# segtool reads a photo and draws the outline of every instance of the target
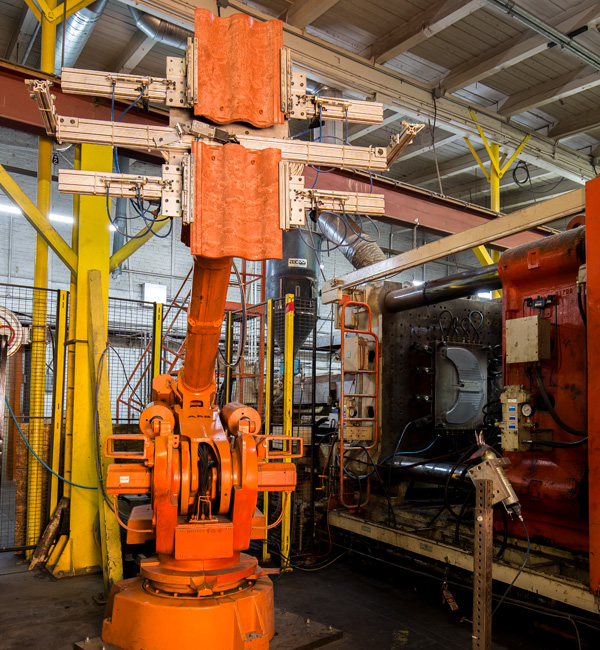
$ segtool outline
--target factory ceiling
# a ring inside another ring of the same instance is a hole
[[[272,17],[284,20],[284,44],[291,48],[294,63],[308,73],[309,89],[315,92],[331,86],[350,97],[375,99],[386,104],[382,126],[348,126],[348,141],[356,145],[386,144],[404,121],[426,123],[426,127],[389,171],[390,178],[482,205],[489,205],[489,184],[465,141],[466,135],[484,163],[488,158],[469,107],[490,141],[498,141],[509,158],[526,134],[533,135],[501,181],[501,210],[508,211],[566,192],[596,175],[595,158],[600,156],[600,4],[595,0],[519,0],[518,6],[507,0],[295,0],[221,1],[222,16],[240,10],[259,18]],[[99,0],[66,21],[64,44],[61,23],[58,30],[56,68],[71,66],[164,77],[165,56],[181,56],[196,5],[216,9],[215,0],[193,0],[189,3],[172,0]],[[40,36],[36,20],[25,0],[0,0],[0,57],[32,68],[39,66]],[[291,126],[295,133],[307,128],[299,122]]]

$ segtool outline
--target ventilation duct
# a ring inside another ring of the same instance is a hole
[[[319,225],[325,237],[335,244],[340,246],[340,250],[349,262],[357,269],[388,259],[377,243],[369,240],[369,236],[361,232],[361,227],[349,217],[345,217],[348,227],[336,214],[329,212],[322,212],[319,217]]]
[[[185,50],[188,38],[193,37],[193,33],[166,21],[151,15],[142,13],[130,5],[129,9],[137,28],[150,38],[159,43],[181,50]]]
[[[60,75],[62,67],[74,67],[76,62],[106,6],[108,0],[97,0],[95,2],[77,12],[68,18],[65,24],[58,27],[56,31],[56,43],[54,71],[56,75]],[[63,56],[63,36],[64,38],[64,59]]]

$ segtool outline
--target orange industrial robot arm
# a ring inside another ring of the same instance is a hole
[[[136,543],[155,536],[158,554],[173,554],[178,559],[200,559],[231,558],[248,547],[254,526],[260,538],[265,525],[264,518],[255,510],[258,491],[293,491],[296,481],[295,465],[281,460],[292,457],[291,453],[269,452],[270,437],[259,436],[261,425],[260,416],[255,410],[240,404],[228,404],[220,412],[216,402],[215,365],[229,280],[232,258],[210,259],[196,255],[188,320],[185,363],[177,376],[161,375],[153,383],[153,402],[141,413],[139,435],[113,436],[107,440],[105,452],[108,457],[126,459],[131,462],[109,465],[107,475],[107,491],[109,495],[151,493],[152,509],[143,506],[132,514],[128,528],[128,543]],[[119,440],[139,440],[141,451],[118,451]]]

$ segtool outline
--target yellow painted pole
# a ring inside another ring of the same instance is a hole
[[[264,434],[269,435],[271,431],[271,396],[273,383],[272,370],[273,341],[272,326],[272,308],[273,300],[269,299],[266,306],[267,312],[267,321],[266,344],[267,349],[266,360],[265,402],[265,415]],[[268,551],[268,531],[265,527],[264,537],[262,547],[262,561],[265,562],[270,559],[270,554]],[[263,510],[265,517],[265,522],[268,523],[269,496],[269,492],[263,492]]]
[[[294,339],[294,320],[295,312],[294,297],[291,293],[285,296],[285,333],[284,356],[284,389],[283,432],[284,436],[292,437],[293,415],[293,389],[294,367],[293,345]],[[281,562],[282,570],[291,571],[289,560],[291,545],[291,497],[285,500],[285,506],[281,529]],[[292,462],[289,458],[284,462]]]
[[[43,456],[46,353],[46,325],[48,266],[48,244],[38,235],[36,239],[33,310],[31,334],[31,353],[29,443],[38,455]],[[37,544],[42,531],[42,514],[41,510],[42,492],[42,476],[43,468],[30,453],[28,466],[27,513],[26,545]],[[47,220],[50,214],[52,171],[52,141],[47,137],[39,137],[38,150],[37,207]],[[56,36],[56,25],[42,13],[41,18],[41,71],[53,73]],[[56,0],[49,0],[48,6],[51,10],[56,7]],[[27,551],[27,559],[31,559],[32,551]]]

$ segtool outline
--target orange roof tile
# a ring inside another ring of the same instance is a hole
[[[285,118],[281,110],[280,54],[283,42],[282,22],[277,20],[257,22],[247,15],[240,13],[224,18],[216,17],[211,11],[204,9],[195,9],[195,35],[198,40],[198,102],[194,107],[194,114],[205,117],[218,124],[227,124],[239,121],[263,128],[283,123]]]
[[[192,153],[195,157],[194,220],[182,233],[182,240],[189,245],[191,254],[213,258],[230,256],[256,260],[282,257],[282,235],[279,225],[279,163],[282,155],[280,149],[267,149],[260,151],[251,151],[238,144],[227,144],[223,146],[213,146],[197,141],[192,143]]]

